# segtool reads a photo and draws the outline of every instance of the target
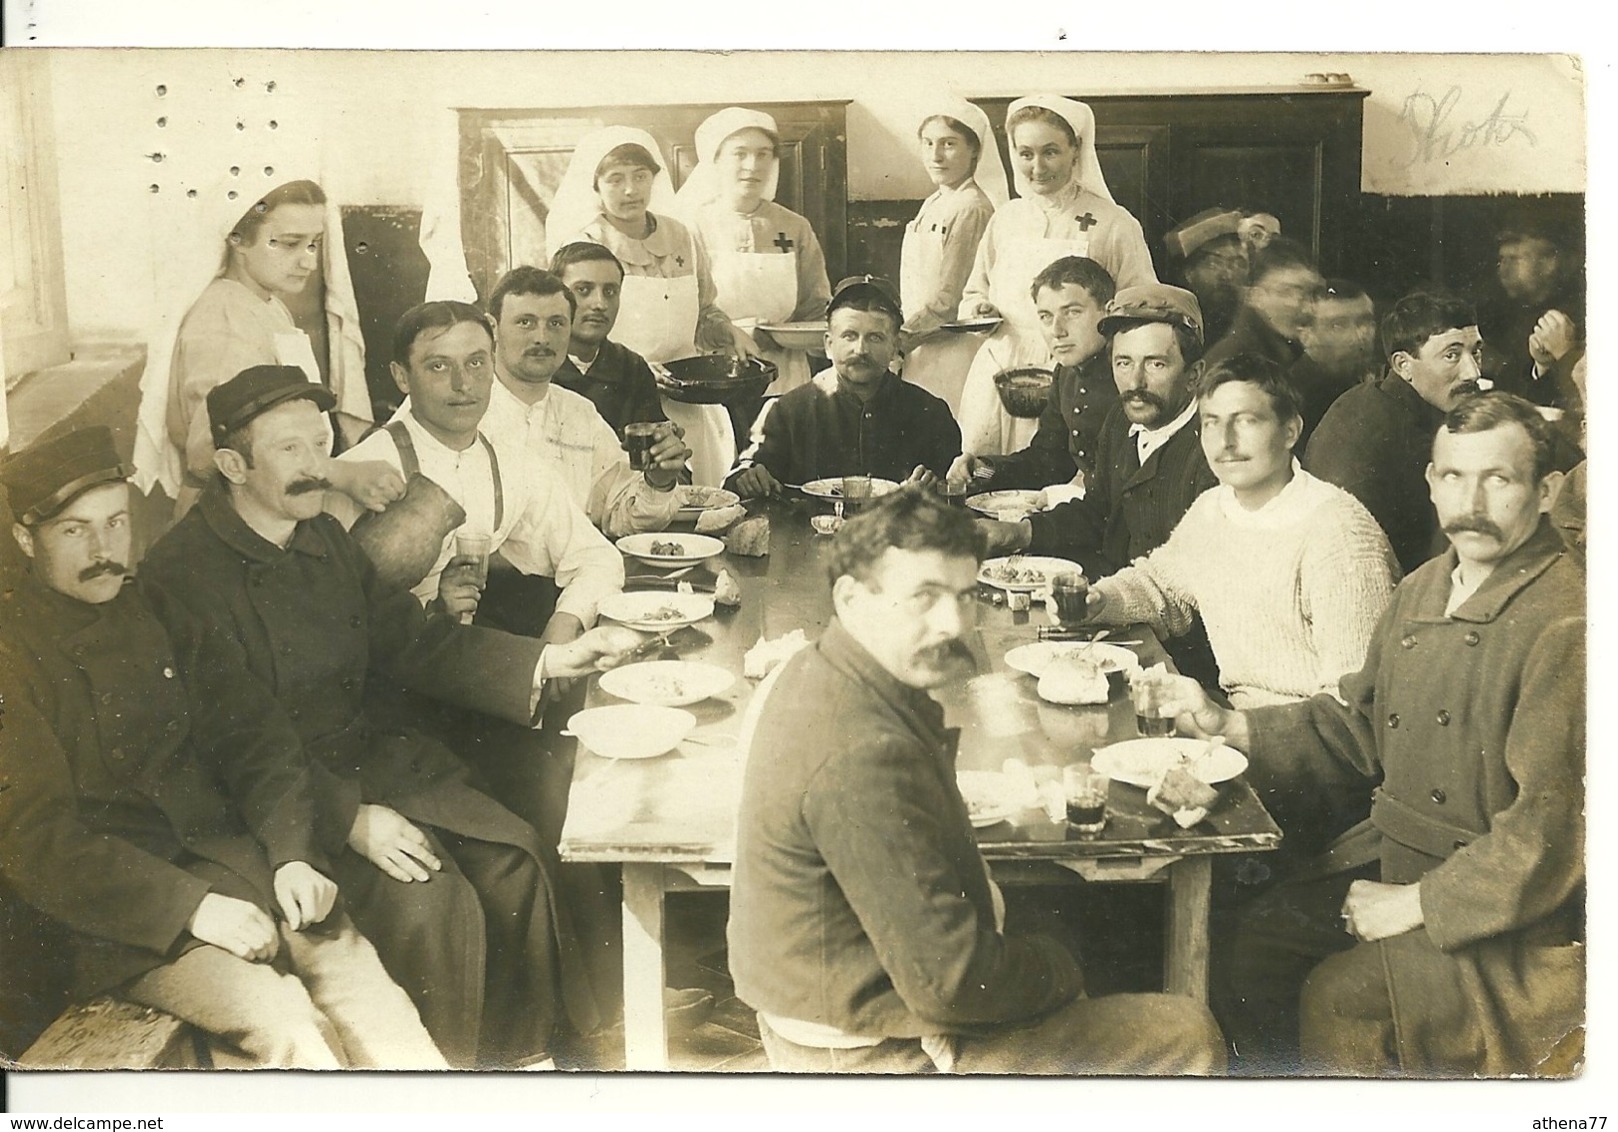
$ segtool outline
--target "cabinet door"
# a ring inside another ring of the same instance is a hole
[[[1273,213],[1280,219],[1283,233],[1310,248],[1327,274],[1339,271],[1345,235],[1358,211],[1360,155],[1359,100],[1282,96],[1263,100],[1233,99],[1224,107],[1212,102],[1175,126],[1169,185],[1172,216],[1182,218],[1217,203]]]

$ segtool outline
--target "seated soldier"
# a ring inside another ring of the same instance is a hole
[[[945,401],[893,374],[889,369],[903,321],[898,293],[889,281],[867,275],[842,280],[828,304],[825,343],[833,367],[766,405],[753,426],[751,440],[726,484],[745,498],[778,495],[785,484],[800,484],[817,478],[864,475],[929,485],[942,478],[961,449],[959,429]]]
[[[1040,417],[1036,433],[1026,449],[1000,456],[975,456],[967,451],[953,463],[948,477],[954,482],[969,482],[976,491],[1015,488],[1038,489],[1052,484],[1085,483],[1093,476],[1097,440],[1106,414],[1117,399],[1106,343],[1098,324],[1115,291],[1112,279],[1099,264],[1085,257],[1073,256],[1056,260],[1036,275],[1031,288],[1042,331],[1056,364],[1049,401]]]
[[[417,305],[402,315],[395,329],[392,374],[406,398],[387,425],[335,461],[384,462],[407,479],[418,471],[440,487],[465,511],[465,523],[444,535],[433,564],[411,590],[421,602],[471,621],[481,591],[462,566],[449,571],[459,534],[476,532],[490,536],[491,574],[509,568],[526,575],[553,579],[559,591],[537,635],[550,644],[573,640],[594,623],[599,599],[622,588],[623,560],[569,496],[560,480],[544,475],[531,452],[491,440],[480,431],[493,383],[493,337],[487,318],[477,308],[460,302],[442,301]],[[350,526],[361,512],[345,496],[334,494],[327,499],[327,509]]]
[[[1496,228],[1495,244],[1497,254],[1495,275],[1478,300],[1479,329],[1486,341],[1482,369],[1497,389],[1515,393],[1542,405],[1568,409],[1580,403],[1570,370],[1583,353],[1586,321],[1582,255],[1581,216],[1558,214],[1558,208],[1530,201],[1510,208]]]
[[[575,294],[553,273],[524,265],[509,272],[495,285],[488,304],[495,323],[495,368],[488,409],[480,425],[483,434],[504,448],[527,451],[545,473],[557,477],[573,500],[607,537],[667,528],[680,506],[680,495],[674,490],[691,454],[672,424],[662,426],[648,451],[644,471],[634,471],[616,433],[587,397],[552,382],[567,356],[577,304]]]
[[[23,451],[0,467],[18,521],[11,531],[30,563],[13,600],[0,603],[0,858],[0,877],[13,892],[69,929],[79,998],[108,993],[167,1011],[268,1067],[424,1069],[447,1068],[411,1003],[336,900],[331,864],[316,837],[310,781],[279,753],[298,746],[297,736],[271,716],[250,716],[203,694],[177,668],[168,638],[142,594],[130,584],[130,489],[106,428],[76,431]],[[244,808],[234,809],[200,761],[219,747],[252,771],[239,776]]]
[[[1475,312],[1469,304],[1447,296],[1417,292],[1400,299],[1383,320],[1381,337],[1390,370],[1381,380],[1349,389],[1328,410],[1310,441],[1302,462],[1312,474],[1353,494],[1382,526],[1405,574],[1410,573],[1436,552],[1441,541],[1435,514],[1423,480],[1433,437],[1446,413],[1466,395],[1477,391],[1482,349]]]
[[[1221,684],[1232,704],[1240,708],[1298,700],[1336,687],[1342,676],[1361,667],[1373,628],[1392,591],[1398,568],[1382,530],[1353,496],[1304,472],[1292,454],[1301,428],[1300,397],[1275,363],[1258,355],[1237,355],[1206,370],[1198,387],[1201,444],[1219,485],[1198,497],[1163,545],[1090,588],[1090,619],[1110,626],[1146,622],[1164,638],[1184,633],[1200,613],[1217,661]]]
[[[254,696],[272,695],[295,731],[353,850],[334,862],[362,927],[375,904],[365,893],[375,887],[465,877],[487,929],[481,1008],[475,993],[452,1009],[474,1026],[477,1065],[507,1067],[548,1058],[554,1029],[565,1020],[586,1031],[597,1022],[552,885],[555,861],[530,825],[472,786],[463,763],[419,731],[371,716],[364,702],[368,685],[395,683],[521,724],[533,721],[543,681],[591,672],[637,642],[638,634],[617,628],[591,630],[572,642],[552,644],[460,624],[446,616],[429,617],[409,591],[384,586],[358,544],[321,507],[327,457],[321,412],[330,394],[280,367],[257,367],[214,389],[208,400],[220,476],[204,491],[197,507],[151,549],[142,578],[161,593],[163,613],[180,652],[200,668],[217,649],[233,650],[251,677]],[[465,974],[461,968],[435,972],[429,958],[407,976],[412,994],[436,1002],[435,987]],[[385,961],[396,941],[374,931]]]
[[[614,253],[600,243],[582,241],[561,246],[552,258],[550,269],[575,296],[576,306],[566,357],[552,378],[554,384],[585,396],[619,435],[630,422],[659,422],[667,419],[652,371],[643,357],[610,338],[618,317],[624,270]]]
[[[1381,375],[1383,364],[1377,337],[1376,305],[1369,294],[1357,284],[1342,278],[1327,279],[1300,337],[1304,352],[1287,373],[1302,398],[1305,427],[1297,448],[1303,452],[1313,430],[1337,398],[1353,387],[1374,380]]]
[[[1268,1073],[1295,1068],[1332,1075],[1483,1076],[1572,1074],[1582,1056],[1585,995],[1583,939],[1585,687],[1585,577],[1546,517],[1561,476],[1553,467],[1553,437],[1531,404],[1508,394],[1488,393],[1461,399],[1434,436],[1425,482],[1450,549],[1405,579],[1379,623],[1362,669],[1344,678],[1339,691],[1289,705],[1235,712],[1213,705],[1195,683],[1179,676],[1165,709],[1188,734],[1218,734],[1249,755],[1248,779],[1262,792],[1316,793],[1330,781],[1352,778],[1372,800],[1369,821],[1339,841],[1319,872],[1278,886],[1251,908],[1226,970],[1248,1017],[1230,1017],[1237,1049]]]
[[[969,518],[914,487],[887,496],[840,528],[829,568],[835,619],[820,639],[778,668],[754,702],[739,812],[728,943],[737,996],[757,1010],[763,1044],[773,1070],[794,1072],[1207,1074],[1223,1071],[1226,1054],[1207,1008],[1188,998],[1157,994],[1083,997],[1079,965],[1056,939],[1003,933],[1004,904],[978,848],[955,776],[955,735],[929,691],[958,675],[973,612],[982,543]]]

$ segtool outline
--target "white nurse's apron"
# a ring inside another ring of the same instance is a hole
[[[797,260],[792,254],[745,252],[710,248],[710,257],[717,293],[716,302],[740,328],[750,331],[760,324],[780,323],[790,320],[798,305]],[[764,356],[778,367],[777,378],[766,391],[766,396],[775,396],[807,383],[810,377],[809,356],[803,351],[760,347]]]
[[[958,418],[961,426],[964,452],[976,455],[1006,455],[1027,448],[1037,430],[1038,418],[1018,418],[1005,411],[994,385],[994,377],[1003,370],[1026,367],[1054,368],[1054,361],[1043,335],[1030,289],[1034,278],[1051,263],[1066,256],[1089,256],[1089,236],[1064,239],[1020,237],[1007,241],[997,249],[996,262],[989,273],[989,298],[1004,320],[977,350],[962,390]]]
[[[694,274],[669,278],[626,275],[623,280],[618,318],[614,328],[614,339],[654,364],[696,355],[693,338],[699,315],[698,282]],[[685,442],[692,450],[691,465],[694,484],[718,487],[735,463],[736,447],[733,427],[724,406],[689,404],[662,397],[662,406],[668,418],[683,429]]]

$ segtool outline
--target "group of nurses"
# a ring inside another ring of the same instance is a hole
[[[587,135],[576,148],[547,218],[548,253],[579,239],[603,244],[616,255],[625,270],[614,340],[656,363],[708,352],[763,358],[777,365],[777,377],[766,393],[778,395],[807,381],[812,370],[806,352],[781,348],[758,325],[823,318],[830,291],[822,249],[807,219],[773,202],[779,176],[779,129],[770,114],[732,107],[709,117],[696,131],[698,163],[676,196],[654,139],[643,130],[614,126]],[[664,400],[666,414],[685,429],[687,442],[706,464],[727,464],[735,458],[737,427],[720,407],[690,405]],[[757,406],[747,406],[738,414],[745,428]]]
[[[1087,256],[1109,272],[1120,289],[1157,281],[1140,223],[1111,198],[1096,156],[1094,113],[1083,103],[1057,96],[1033,96],[1015,100],[1008,109],[1007,133],[1018,197],[997,207],[984,233],[958,309],[961,319],[998,317],[1003,320],[977,351],[964,385],[958,412],[965,452],[977,455],[1005,454],[1026,447],[1037,427],[1037,420],[1012,417],[1001,404],[993,382],[996,374],[1012,368],[1053,366],[1029,289],[1033,280],[1047,265],[1064,256]]]

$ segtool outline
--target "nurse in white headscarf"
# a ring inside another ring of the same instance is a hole
[[[1006,176],[989,122],[982,109],[962,99],[939,99],[920,122],[917,133],[923,165],[936,187],[906,228],[901,253],[900,286],[908,348],[904,366],[904,378],[944,399],[956,411],[970,364],[983,340],[975,335],[943,331],[938,328],[955,319],[981,238],[996,208],[1008,200]]]
[[[312,382],[328,384],[338,399],[334,418],[349,444],[371,427],[373,414],[364,371],[364,349],[337,209],[314,180],[285,181],[257,198],[225,186],[187,192],[188,207],[176,219],[194,230],[172,234],[161,273],[180,288],[158,299],[173,304],[149,337],[134,453],[137,487],[148,493],[157,485],[176,502],[176,519],[188,510],[213,473],[213,446],[205,401],[210,390],[256,364],[299,367]],[[318,271],[323,275],[329,375],[324,377],[309,336],[296,325],[281,296],[301,293]],[[379,506],[404,485],[367,464],[341,485],[363,504]]]
[[[1064,256],[1086,256],[1104,267],[1119,289],[1157,282],[1140,223],[1112,200],[1096,157],[1094,115],[1086,104],[1062,97],[1042,95],[1018,99],[1009,105],[1006,123],[1014,180],[1019,197],[996,209],[982,240],[958,313],[964,318],[998,316],[1005,320],[981,346],[963,390],[960,411],[964,451],[976,455],[1013,453],[1028,445],[1038,420],[1011,417],[1000,403],[992,379],[1003,370],[1028,366],[1052,367],[1051,356],[1040,329],[1030,289],[1033,279],[1044,267]]]
[[[604,245],[617,257],[625,272],[613,339],[652,362],[665,362],[703,352],[758,352],[749,337],[734,328],[727,313],[715,302],[716,288],[707,257],[684,224],[670,216],[675,195],[655,140],[643,130],[611,125],[583,137],[577,145],[546,220],[547,260],[568,243],[586,241]]]
[[[805,351],[781,349],[758,325],[824,319],[831,292],[823,250],[807,219],[773,202],[779,175],[779,131],[772,116],[758,111],[734,107],[713,114],[698,127],[695,140],[698,162],[676,199],[714,271],[718,304],[742,330],[750,331],[765,357],[776,364],[779,376],[766,393],[781,394],[809,381],[810,363]]]

